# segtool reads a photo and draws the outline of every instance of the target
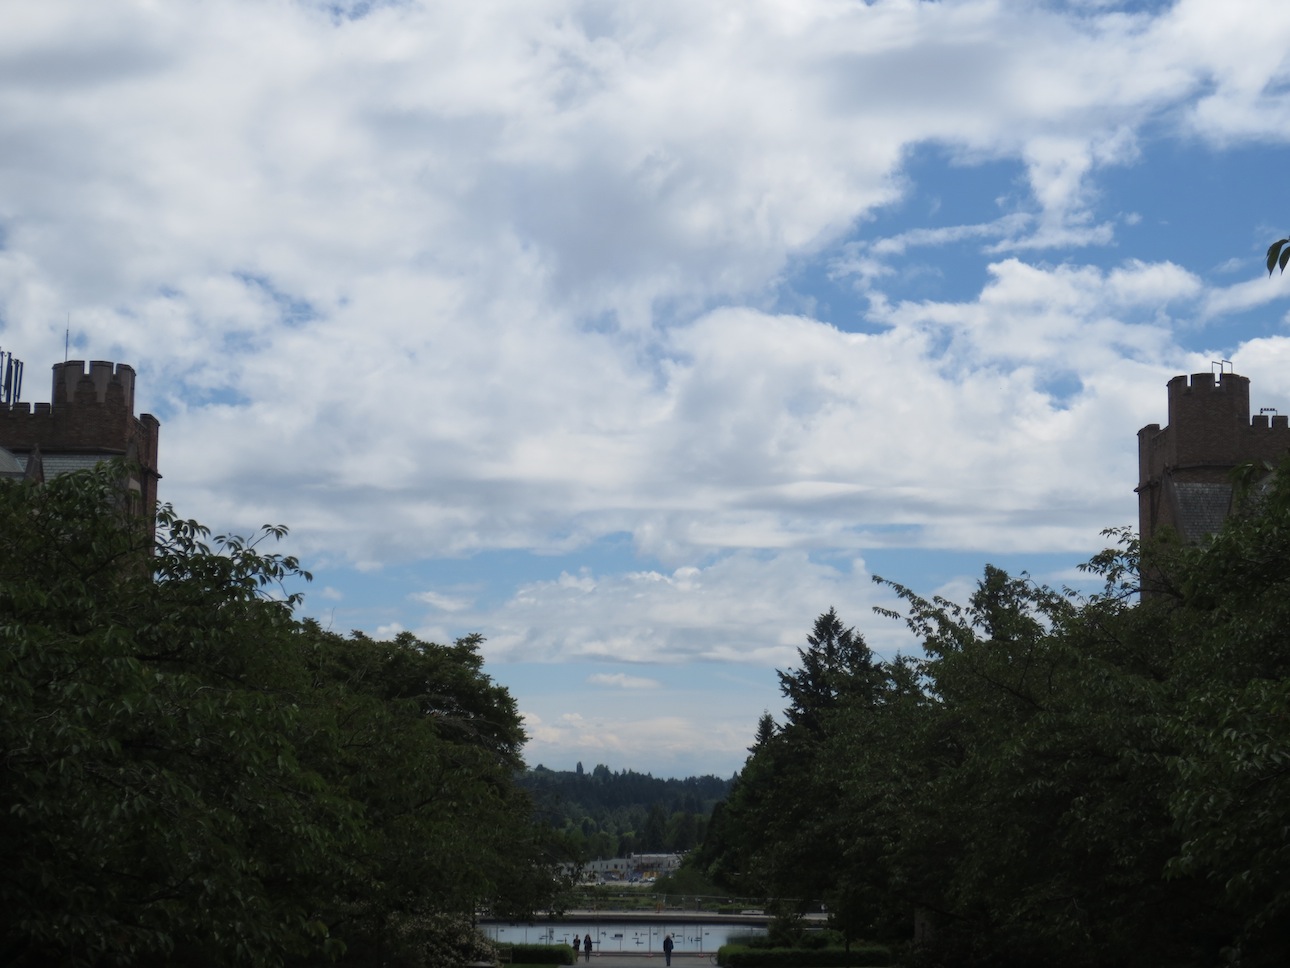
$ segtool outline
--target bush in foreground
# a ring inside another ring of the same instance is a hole
[[[888,947],[880,945],[852,945],[849,951],[843,948],[758,948],[741,945],[725,945],[718,950],[718,964],[725,968],[869,968],[873,966],[887,966],[892,964],[892,952]]]
[[[570,945],[563,943],[559,944],[502,944],[497,947],[503,962],[514,965],[571,965],[578,959]]]

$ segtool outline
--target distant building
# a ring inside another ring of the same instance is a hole
[[[651,882],[659,876],[673,872],[680,866],[682,855],[673,853],[661,854],[634,853],[625,858],[595,859],[581,865],[581,873],[585,880],[602,883],[613,882],[641,885]]]
[[[584,877],[593,881],[616,881],[626,879],[629,869],[629,860],[625,858],[611,858],[609,859],[597,859],[586,862],[582,867]]]
[[[19,477],[40,482],[120,456],[137,466],[125,486],[138,495],[141,513],[153,518],[157,497],[159,422],[152,414],[134,414],[135,370],[128,365],[102,361],[71,361],[53,365],[51,402],[31,404],[7,398],[0,408],[0,479]]]
[[[1249,462],[1267,462],[1275,467],[1290,451],[1290,423],[1287,416],[1263,412],[1250,416],[1249,379],[1229,372],[1176,376],[1168,382],[1168,426],[1151,424],[1139,430],[1139,532],[1145,546],[1164,529],[1172,529],[1184,542],[1193,543],[1219,530],[1233,507],[1232,470]]]
[[[648,880],[673,872],[679,868],[683,856],[678,853],[635,853],[630,856],[629,860],[633,873]]]

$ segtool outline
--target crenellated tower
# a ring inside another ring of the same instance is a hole
[[[113,457],[124,457],[137,464],[140,472],[128,484],[141,496],[143,509],[151,518],[157,499],[159,421],[150,414],[134,415],[135,371],[130,365],[101,361],[71,361],[53,365],[51,403],[16,403],[0,408],[0,446],[11,453],[29,477],[44,479],[90,466]]]
[[[1139,430],[1139,531],[1144,543],[1163,528],[1171,528],[1190,543],[1218,530],[1232,508],[1231,472],[1238,466],[1249,462],[1279,463],[1290,451],[1290,423],[1286,415],[1250,414],[1250,379],[1230,372],[1215,374],[1211,372],[1175,377],[1168,382],[1168,426],[1151,424]]]

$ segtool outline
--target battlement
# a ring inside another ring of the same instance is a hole
[[[53,381],[51,399],[54,405],[67,404],[82,405],[96,402],[100,404],[120,401],[132,415],[134,404],[135,374],[134,368],[126,364],[114,364],[108,361],[91,361],[87,371],[85,361],[74,360],[53,366]]]
[[[1230,372],[1215,374],[1211,372],[1201,372],[1189,375],[1178,375],[1167,382],[1168,393],[1171,400],[1175,395],[1205,392],[1245,392],[1248,397],[1249,379]]]
[[[46,403],[17,402],[11,408],[0,408],[0,420],[9,415],[49,415],[52,411],[52,404]]]
[[[1146,539],[1160,527],[1172,527],[1191,541],[1215,529],[1227,511],[1232,469],[1247,462],[1277,464],[1290,452],[1290,417],[1265,413],[1250,415],[1250,379],[1236,374],[1209,372],[1175,377],[1167,382],[1169,422],[1165,427],[1151,423],[1139,430],[1139,503],[1141,535]]]
[[[1178,376],[1168,381],[1168,426],[1178,429],[1183,425],[1213,424],[1228,427],[1233,422],[1244,424],[1249,423],[1249,379],[1232,373],[1223,373],[1216,376],[1212,373],[1197,373],[1190,376]]]
[[[1285,430],[1290,431],[1290,416],[1284,415],[1271,415],[1264,413],[1251,416],[1251,427],[1256,430],[1261,429],[1274,431],[1279,430]]]
[[[127,488],[142,500],[137,509],[152,521],[157,499],[159,422],[152,414],[134,415],[135,370],[129,365],[96,360],[88,363],[79,360],[53,364],[51,402],[28,403],[18,402],[0,408],[0,446],[25,462],[24,473],[42,482],[49,473],[59,474],[94,466],[102,460],[123,456],[133,466]]]
[[[135,371],[132,366],[105,361],[84,361],[76,360],[52,365],[51,402],[20,402],[0,410],[0,446],[20,454],[38,448],[46,453],[73,452],[124,455],[132,450],[137,453],[155,455],[158,421],[148,413],[136,418],[134,414]]]

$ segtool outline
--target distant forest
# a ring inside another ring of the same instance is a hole
[[[639,852],[682,852],[701,844],[714,807],[728,796],[732,780],[708,776],[663,780],[629,770],[616,772],[601,764],[587,773],[579,762],[575,771],[553,771],[540,765],[520,775],[519,784],[532,792],[538,819],[561,833],[572,858],[579,861],[620,857]]]

